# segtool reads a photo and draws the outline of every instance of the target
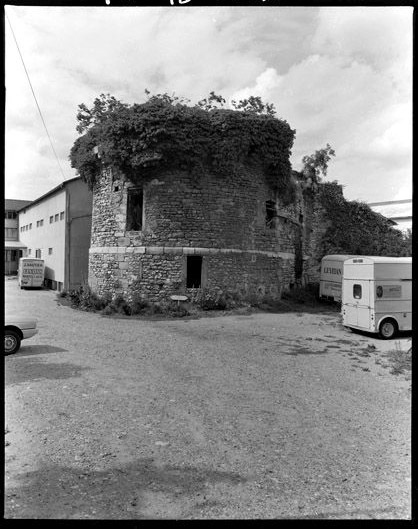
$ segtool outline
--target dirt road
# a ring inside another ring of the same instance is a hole
[[[57,305],[55,293],[48,291],[20,291],[15,281],[6,281],[6,308],[21,307],[24,312],[39,317],[39,335],[22,343],[20,353],[6,357],[6,467],[5,518],[105,519],[276,518],[410,518],[410,380],[402,374],[394,375],[384,366],[385,350],[409,347],[407,339],[388,342],[346,331],[340,326],[338,313],[310,314],[239,314],[198,319],[152,320],[110,318]]]

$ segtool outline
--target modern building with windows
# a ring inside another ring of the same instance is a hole
[[[45,283],[48,287],[59,291],[72,289],[87,283],[88,261],[91,231],[92,193],[79,176],[66,181],[19,210],[19,237],[26,247],[25,256],[42,258],[45,262]]]
[[[18,259],[22,256],[26,246],[19,240],[18,211],[23,207],[29,205],[32,201],[24,200],[5,199],[5,214],[4,227],[5,253],[4,257],[5,271],[5,275],[14,275],[17,273],[18,265]]]

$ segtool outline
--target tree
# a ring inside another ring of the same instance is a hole
[[[331,159],[331,156],[335,156],[335,152],[327,142],[326,147],[318,150],[313,154],[308,156],[304,156],[302,159],[303,166],[302,173],[306,179],[310,178],[313,182],[317,183],[321,181],[321,175],[326,176],[328,168],[328,163]]]
[[[79,134],[83,134],[92,127],[103,122],[109,115],[118,110],[123,109],[129,106],[109,94],[105,94],[101,93],[99,97],[95,99],[93,105],[90,109],[83,103],[78,106],[78,112],[76,116],[78,124],[76,129]]]
[[[190,100],[186,98],[176,96],[174,92],[171,96],[167,92],[163,93],[159,93],[151,96],[151,92],[147,89],[145,89],[145,93],[148,101],[153,102],[157,101],[161,101],[167,104],[173,105],[178,104],[186,104],[190,103]]]
[[[246,112],[253,112],[259,114],[266,114],[272,116],[276,115],[276,111],[274,105],[270,103],[263,103],[263,102],[260,96],[251,96],[247,99],[244,99],[237,102],[234,100],[231,101],[232,106],[237,110],[240,110]]]
[[[222,108],[225,103],[225,99],[221,96],[214,93],[214,91],[211,91],[209,97],[201,100],[197,103],[197,106],[203,109],[208,111],[218,107],[218,103]]]

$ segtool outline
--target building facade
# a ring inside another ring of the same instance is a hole
[[[30,204],[32,201],[23,200],[5,199],[4,235],[5,245],[4,263],[6,275],[15,275],[17,272],[19,259],[23,254],[26,247],[19,239],[18,212],[20,209]]]
[[[88,250],[90,245],[92,194],[81,178],[77,177],[64,182],[19,211],[19,237],[26,247],[25,256],[42,258],[45,262],[45,285],[58,291],[72,289],[87,283],[88,263]]]
[[[186,171],[164,171],[155,178],[146,179],[138,186],[110,168],[104,169],[93,189],[92,231],[89,264],[89,284],[97,294],[123,295],[127,299],[137,295],[151,301],[165,300],[174,295],[185,295],[192,301],[216,298],[227,293],[244,300],[267,296],[279,299],[283,290],[289,288],[302,273],[303,263],[303,237],[305,226],[306,207],[301,192],[289,207],[282,204],[279,196],[270,189],[262,172],[242,167],[230,180],[208,173],[199,177]]]
[[[407,230],[412,230],[412,199],[402,200],[368,203],[372,210],[383,215],[392,221],[397,228],[403,232],[407,232]]]

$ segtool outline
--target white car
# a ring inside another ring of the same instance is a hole
[[[21,340],[30,338],[38,333],[37,324],[37,319],[35,318],[7,316],[6,314],[5,321],[5,325],[4,329],[5,333],[5,345],[4,354],[7,355],[15,353],[20,349]]]

